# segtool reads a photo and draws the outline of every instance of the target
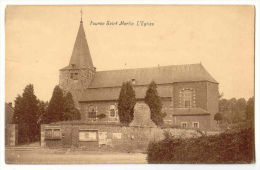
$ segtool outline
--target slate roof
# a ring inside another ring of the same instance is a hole
[[[119,87],[123,84],[121,83],[135,78],[136,85],[147,85],[153,80],[158,84],[164,84],[176,82],[180,82],[201,81],[207,81],[215,83],[218,83],[206,70],[201,64],[189,64],[185,65],[177,65],[163,66],[147,68],[127,69],[122,70],[102,71],[96,72],[95,76],[92,82],[88,88],[109,87]]]
[[[85,34],[84,27],[83,28],[83,23],[81,20],[80,24],[76,39],[71,57],[69,65],[61,69],[62,70],[68,69],[83,68],[92,68],[93,66],[92,58],[91,57],[90,52]],[[74,67],[71,66],[74,65]]]
[[[160,97],[171,97],[171,93],[168,88],[163,88],[161,85],[169,84],[179,82],[207,81],[215,83],[218,83],[206,70],[201,64],[190,64],[186,65],[177,65],[165,66],[146,68],[128,69],[122,70],[102,71],[96,72],[96,73],[88,89],[81,96],[79,101],[93,101],[114,100],[118,99],[122,83],[128,81],[135,79],[135,83],[134,87],[137,99],[141,99],[145,97],[147,86],[153,79],[158,86],[158,92]]]
[[[114,100],[118,100],[119,95],[120,93],[121,87],[116,87],[112,88],[90,88],[85,91],[80,98],[79,102],[86,101],[99,101]],[[137,99],[143,99],[145,96],[147,88],[147,86],[134,86],[135,94]],[[159,85],[157,89],[157,90],[160,97],[171,97],[172,94],[171,94],[167,88],[161,88]]]
[[[174,107],[172,116],[181,116],[196,115],[209,115],[211,114],[207,111],[201,108],[175,108]]]

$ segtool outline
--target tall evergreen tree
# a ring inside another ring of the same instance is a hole
[[[163,117],[167,116],[161,111],[162,109],[162,103],[157,91],[157,86],[155,82],[153,80],[149,85],[147,91],[146,90],[145,103],[149,106],[151,113],[151,118],[156,125],[161,126],[163,123]]]
[[[50,102],[49,102],[47,110],[42,119],[42,122],[47,124],[50,123],[60,121],[75,120],[79,120],[80,118],[80,114],[79,110],[75,107],[74,103],[73,98],[70,92],[66,93],[58,86],[55,86]]]
[[[47,113],[48,103],[49,102],[43,102],[45,101],[38,100],[38,109],[39,109],[38,113],[38,117],[39,117],[37,122],[38,122],[39,125],[43,123],[45,121],[43,119],[46,113]]]
[[[18,95],[15,100],[14,113],[13,117],[13,121],[11,121],[15,124],[19,124],[21,117],[21,116],[23,113],[22,98],[20,95]]]
[[[81,118],[79,110],[76,108],[75,107],[72,95],[69,91],[67,94],[66,92],[64,107],[64,120],[80,120],[80,116]]]
[[[45,115],[44,119],[44,123],[49,123],[59,121],[65,120],[64,119],[65,108],[64,110],[65,100],[63,95],[63,91],[59,86],[55,86],[52,96],[51,100],[50,101],[47,109],[47,113]]]
[[[37,124],[38,116],[38,101],[35,95],[34,94],[34,89],[32,84],[28,84],[25,88],[23,93],[22,96],[18,96],[15,101],[15,105],[13,121],[14,123],[18,124],[18,143],[21,143],[34,141],[38,139],[39,135],[39,125]]]
[[[124,82],[121,87],[121,89],[118,101],[118,111],[120,122],[125,125],[129,125],[129,123],[133,120],[134,114],[134,107],[136,103],[135,92],[133,88],[131,83],[129,82]]]

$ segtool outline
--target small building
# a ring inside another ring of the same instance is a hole
[[[5,146],[13,146],[17,145],[18,139],[18,127],[15,123],[14,125],[12,119],[13,121],[14,110],[12,106],[12,103],[5,103]]]

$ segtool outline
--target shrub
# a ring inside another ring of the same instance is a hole
[[[251,127],[247,129],[244,129],[238,132],[228,132],[213,136],[203,136],[198,138],[182,139],[170,138],[166,138],[162,141],[149,143],[148,148],[148,156],[147,158],[149,163],[253,163],[255,154],[254,153],[254,131]]]

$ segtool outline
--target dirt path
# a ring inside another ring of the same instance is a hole
[[[11,164],[101,164],[99,163],[106,164],[117,164],[121,163],[130,164],[145,164],[147,163],[146,158],[146,154],[138,153],[111,153],[97,152],[99,153],[91,152],[74,151],[60,152],[56,152],[45,150],[30,150],[28,151],[6,150],[6,163]]]

